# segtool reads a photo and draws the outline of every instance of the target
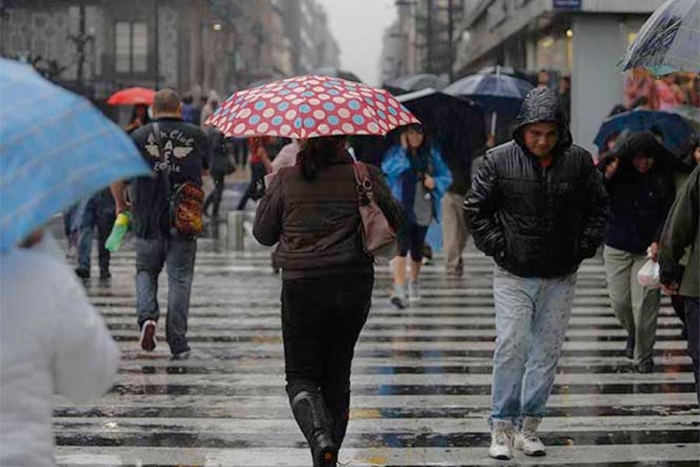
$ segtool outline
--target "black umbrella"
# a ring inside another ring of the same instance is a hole
[[[401,96],[396,98],[415,115],[422,123],[426,133],[433,141],[437,143],[446,161],[452,170],[458,168],[468,174],[472,157],[476,156],[484,147],[486,139],[486,135],[483,112],[480,106],[467,99],[448,95],[430,88]]]
[[[692,170],[694,166],[678,157],[658,141],[653,133],[649,132],[643,132],[641,133],[631,133],[624,135],[613,151],[600,164],[604,166],[608,161],[610,157],[618,157],[620,160],[621,167],[631,167],[633,158],[640,153],[652,155],[655,161],[655,166],[662,170],[688,172]]]

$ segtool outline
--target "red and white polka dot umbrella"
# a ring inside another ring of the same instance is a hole
[[[299,76],[267,84],[235,93],[228,98],[206,122],[224,131],[225,136],[243,137],[262,136],[278,136],[294,138],[309,138],[336,135],[384,135],[396,127],[420,123],[406,108],[387,92],[367,85],[332,77],[312,76]]]

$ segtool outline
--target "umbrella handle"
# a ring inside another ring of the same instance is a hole
[[[495,111],[492,115],[491,122],[491,134],[495,135],[496,131],[497,118],[497,114]]]

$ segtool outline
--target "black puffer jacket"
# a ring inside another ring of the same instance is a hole
[[[514,140],[490,150],[472,181],[472,187],[465,202],[466,219],[478,247],[509,272],[522,277],[559,277],[575,272],[583,259],[593,256],[604,236],[606,196],[601,176],[595,168],[589,153],[574,144],[554,93],[545,89],[535,89],[526,97],[516,124]],[[528,124],[553,121],[559,125],[559,141],[554,150],[552,163],[546,168],[527,149],[522,138],[523,129]]]

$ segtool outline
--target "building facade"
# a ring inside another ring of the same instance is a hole
[[[550,71],[553,76],[570,76],[572,81],[572,132],[577,143],[592,151],[596,149],[593,140],[601,122],[615,104],[622,102],[623,90],[623,75],[617,64],[649,15],[662,4],[664,0],[467,0],[464,4],[465,14],[463,25],[465,41],[458,54],[456,66],[460,75],[470,74],[486,66],[498,64],[533,73],[542,69]]]
[[[100,101],[116,90],[133,85],[155,88],[170,87],[197,97],[215,91],[222,96],[255,83],[308,71],[339,56],[336,42],[328,30],[326,14],[313,0],[288,1],[278,0],[2,0],[1,55],[30,62],[49,78]],[[297,27],[290,30],[287,13],[298,6]]]

